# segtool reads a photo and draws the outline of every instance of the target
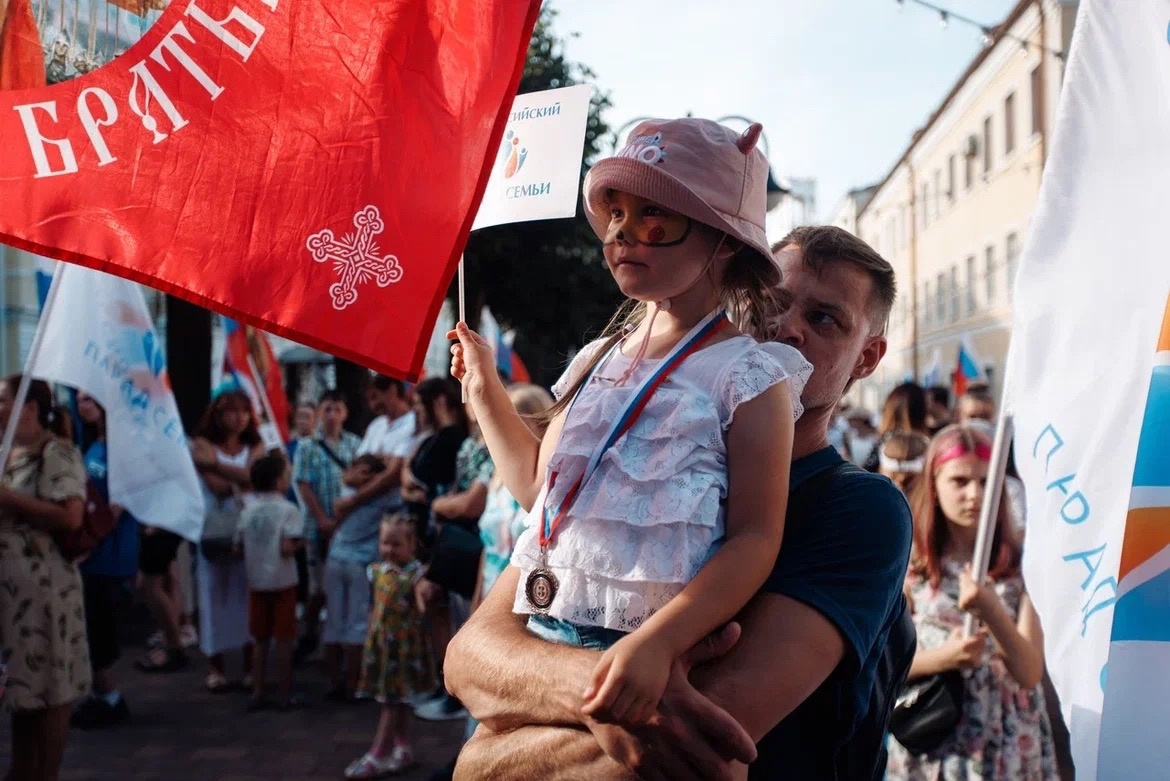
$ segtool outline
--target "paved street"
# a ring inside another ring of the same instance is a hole
[[[245,694],[212,695],[201,688],[204,669],[201,658],[184,672],[168,675],[145,675],[133,669],[132,662],[143,648],[130,644],[116,667],[119,683],[130,704],[132,719],[123,725],[100,731],[72,731],[61,779],[67,781],[333,781],[341,778],[345,766],[367,748],[377,719],[377,706],[371,702],[347,706],[323,703],[326,682],[320,665],[312,661],[298,671],[297,688],[309,697],[310,707],[294,713],[245,713]],[[414,721],[414,744],[420,767],[396,777],[421,781],[454,756],[465,723]],[[0,715],[0,772],[7,767],[10,735],[8,719]]]

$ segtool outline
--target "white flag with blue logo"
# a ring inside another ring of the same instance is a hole
[[[154,328],[140,288],[127,280],[70,264],[63,264],[53,305],[44,323],[41,347],[28,371],[35,377],[76,388],[94,397],[106,410],[107,423],[109,500],[123,506],[144,524],[170,530],[191,541],[200,539],[204,514],[204,500],[166,370],[162,344]]]
[[[1085,0],[1080,5],[1052,148],[1016,288],[1012,344],[1007,373],[1016,428],[1015,455],[1029,499],[1023,575],[1044,627],[1046,658],[1070,731],[1078,781],[1163,781],[1170,777],[1170,524],[1170,262],[1164,213],[1170,201],[1170,4],[1165,0]]]
[[[590,84],[573,86],[520,95],[515,98],[504,135],[472,229],[534,220],[573,217],[576,211],[581,180],[585,135],[592,90]]]

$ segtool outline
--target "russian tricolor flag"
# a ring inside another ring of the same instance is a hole
[[[956,367],[952,375],[953,394],[957,398],[965,393],[972,382],[987,380],[968,336],[965,332],[960,338]]]

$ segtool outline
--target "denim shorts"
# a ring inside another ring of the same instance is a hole
[[[365,642],[372,597],[366,565],[329,558],[324,568],[324,590],[327,608],[323,637],[323,643],[356,646],[362,646]]]
[[[627,633],[602,627],[575,624],[560,619],[538,614],[532,614],[527,623],[528,629],[538,636],[550,642],[597,650],[607,650]]]

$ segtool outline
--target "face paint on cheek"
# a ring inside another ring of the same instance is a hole
[[[669,216],[633,217],[611,224],[605,242],[606,244],[622,241],[657,247],[672,247],[681,244],[688,238],[692,228],[692,221],[687,217],[680,215]]]

